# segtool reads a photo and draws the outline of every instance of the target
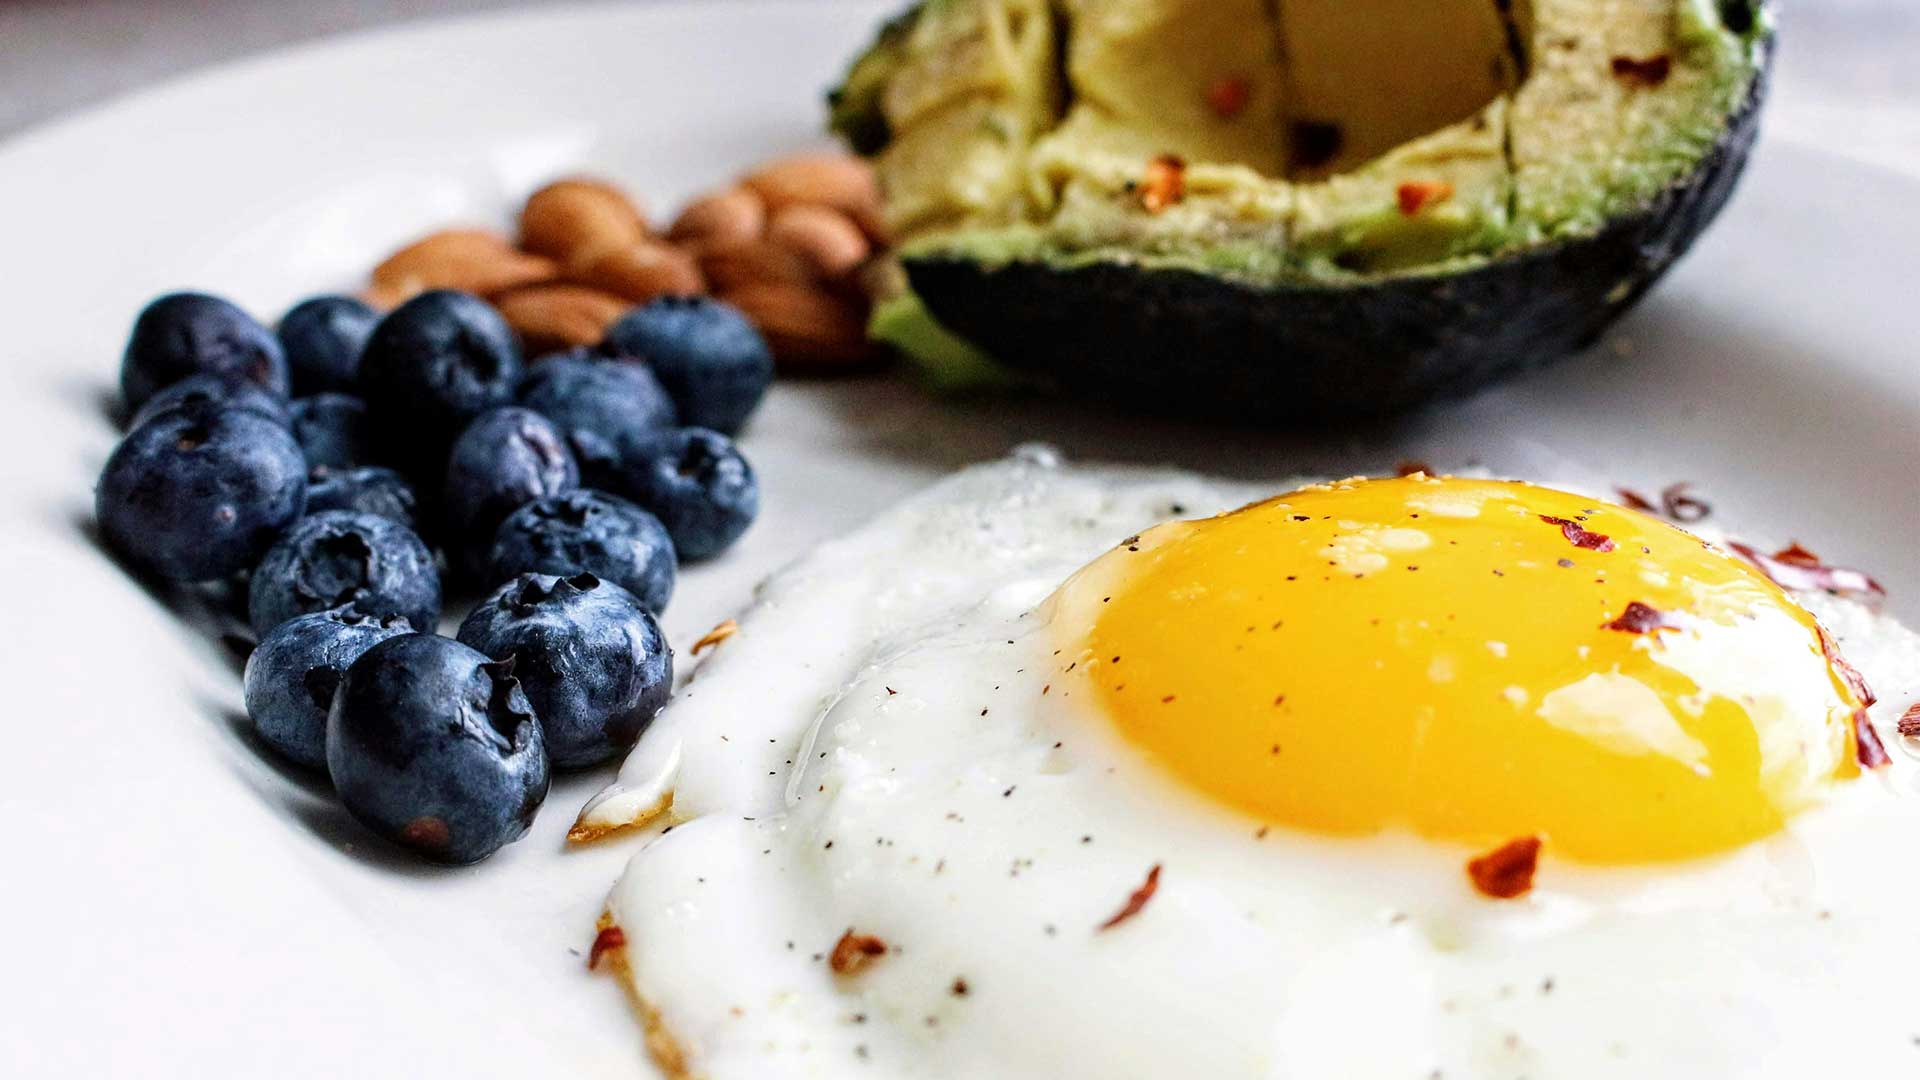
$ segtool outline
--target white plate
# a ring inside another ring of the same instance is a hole
[[[269,317],[304,293],[349,284],[396,241],[449,220],[501,221],[516,197],[556,171],[585,166],[619,176],[663,207],[775,151],[819,141],[820,93],[886,5],[708,4],[641,9],[587,8],[432,24],[288,52],[177,83],[18,140],[0,152],[0,324],[9,389],[0,400],[0,565],[8,575],[0,617],[9,735],[0,798],[9,851],[0,896],[0,1076],[646,1075],[638,1034],[612,981],[587,975],[581,954],[630,842],[565,852],[560,839],[577,806],[611,770],[560,781],[531,836],[478,869],[430,871],[369,842],[316,788],[260,758],[240,716],[234,663],[101,557],[87,538],[93,479],[116,434],[102,414],[130,317],[155,292],[189,286],[225,292]],[[729,558],[687,573],[666,623],[681,647],[740,601],[757,576],[948,468],[1042,438],[1084,457],[1168,461],[1247,476],[1380,470],[1400,459],[1650,488],[1691,480],[1723,513],[1878,573],[1907,617],[1920,616],[1920,572],[1911,556],[1920,515],[1920,368],[1913,363],[1920,184],[1787,145],[1765,145],[1735,206],[1665,286],[1592,357],[1374,432],[1302,438],[1081,416],[1054,405],[945,406],[890,380],[782,385],[745,440],[766,487],[765,519]]]

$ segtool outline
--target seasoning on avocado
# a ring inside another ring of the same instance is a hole
[[[1059,389],[1162,411],[1233,413],[1269,422],[1395,412],[1585,347],[1668,267],[1720,208],[1751,144],[1773,33],[1766,0],[1515,3],[1445,0],[1395,6],[1393,17],[1333,0],[925,0],[856,60],[832,114],[834,129],[872,154],[911,287],[940,325],[1010,368],[1038,373]],[[1156,153],[1184,164],[1177,214],[1165,182],[1142,186],[1141,165]],[[1200,338],[1236,347],[1194,351]]]
[[[1628,84],[1644,88],[1659,87],[1667,81],[1672,71],[1672,58],[1665,53],[1642,59],[1621,55],[1614,56],[1611,61],[1611,70],[1615,77]]]
[[[1290,161],[1295,170],[1316,171],[1324,168],[1339,156],[1345,141],[1342,128],[1336,123],[1314,120],[1295,120],[1291,126],[1291,150]]]
[[[1163,154],[1149,161],[1144,179],[1139,188],[1141,204],[1149,213],[1159,213],[1180,202],[1185,196],[1185,162],[1177,156]]]
[[[1207,94],[1207,104],[1214,113],[1224,119],[1231,119],[1237,116],[1245,109],[1251,98],[1251,88],[1246,78],[1231,76],[1217,80],[1209,88]]]
[[[1541,844],[1538,836],[1523,836],[1510,841],[1496,849],[1469,861],[1466,870],[1474,885],[1483,894],[1494,899],[1513,899],[1524,895],[1531,890]]]
[[[1408,217],[1416,216],[1431,206],[1452,198],[1454,194],[1454,185],[1445,181],[1408,181],[1400,184],[1396,191],[1397,202],[1400,213]]]

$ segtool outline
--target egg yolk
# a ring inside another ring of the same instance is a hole
[[[1064,690],[1089,697],[1125,738],[1185,784],[1263,821],[1324,833],[1359,834],[1400,826],[1435,839],[1485,845],[1532,833],[1559,855],[1596,864],[1664,860],[1725,850],[1770,834],[1837,780],[1857,775],[1852,716],[1861,705],[1829,657],[1817,622],[1778,587],[1745,563],[1656,518],[1585,497],[1526,484],[1418,476],[1311,487],[1208,520],[1165,525],[1119,546],[1073,577],[1053,601]]]

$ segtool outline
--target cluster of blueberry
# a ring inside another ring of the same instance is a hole
[[[377,833],[437,861],[475,862],[524,834],[547,791],[550,771],[602,763],[633,743],[670,693],[673,659],[655,618],[671,597],[680,562],[714,556],[734,543],[758,513],[756,476],[730,439],[765,396],[774,368],[765,340],[735,308],[707,299],[663,298],[626,314],[599,345],[524,362],[519,344],[494,307],[467,293],[435,290],[382,315],[351,297],[321,296],[296,305],[272,332],[227,300],[195,293],[168,294],[145,308],[134,326],[120,373],[130,430],[106,463],[95,496],[102,538],[136,569],[172,583],[244,582],[246,616],[258,641],[244,675],[246,707],[262,739],[293,762],[327,771],[346,809]],[[491,589],[451,638],[438,637],[443,570],[453,582]]]

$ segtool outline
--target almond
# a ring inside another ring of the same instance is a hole
[[[647,235],[647,226],[640,208],[619,188],[607,182],[588,178],[573,178],[556,181],[534,192],[525,203],[520,220],[520,244],[526,250],[564,261],[573,261],[596,249],[625,247],[642,241]]]
[[[516,287],[552,280],[558,276],[559,267],[550,259],[517,251],[499,234],[483,229],[451,229],[433,233],[404,247],[376,266],[372,273],[372,292],[380,302],[396,304],[429,289],[456,289],[486,296]]]
[[[817,285],[820,277],[816,263],[795,250],[766,240],[756,240],[746,244],[705,254],[699,262],[712,290],[720,292],[758,283],[779,283],[807,287]]]
[[[595,345],[601,341],[608,327],[632,306],[626,299],[599,290],[568,283],[550,283],[523,287],[500,294],[493,302],[512,329],[519,335],[528,354],[534,356],[571,347]]]
[[[767,230],[767,240],[803,255],[827,278],[838,278],[855,270],[871,254],[872,246],[860,228],[846,214],[824,205],[794,204],[783,208],[773,215]]]
[[[732,248],[759,239],[767,227],[767,209],[764,200],[753,191],[744,187],[734,187],[709,194],[689,204],[674,222],[668,234],[669,241],[698,253]]]
[[[866,337],[866,309],[863,305],[814,288],[771,282],[741,286],[720,296],[743,311],[767,339],[782,373],[828,373],[848,370],[868,363],[873,355]]]
[[[636,304],[645,303],[664,295],[700,295],[707,289],[705,279],[693,257],[673,247],[652,240],[589,253],[586,258],[569,265],[566,275],[568,280],[614,294]]]
[[[857,157],[840,153],[819,153],[792,156],[768,163],[745,178],[743,183],[762,197],[772,212],[797,203],[826,206],[844,213],[866,228],[870,223],[878,227],[882,197],[872,166]]]

